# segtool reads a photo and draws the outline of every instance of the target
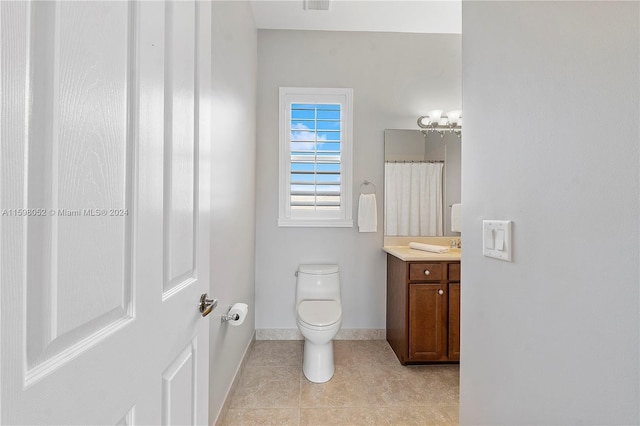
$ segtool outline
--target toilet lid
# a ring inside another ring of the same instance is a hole
[[[342,311],[341,310],[341,306],[338,302],[331,300],[306,300],[299,303],[297,311],[298,313],[298,318],[303,322],[313,326],[328,326],[335,323],[340,320]]]
[[[298,272],[306,274],[318,275],[333,274],[339,272],[339,266],[334,264],[304,264],[298,266]]]

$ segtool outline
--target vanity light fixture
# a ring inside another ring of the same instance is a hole
[[[454,133],[459,137],[461,137],[462,123],[462,110],[454,110],[444,114],[442,110],[432,110],[427,115],[419,117],[417,121],[418,126],[423,129],[422,132],[426,138],[428,132],[437,132],[442,138],[446,132]]]

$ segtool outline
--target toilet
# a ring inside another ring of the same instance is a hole
[[[298,329],[305,338],[303,360],[303,371],[306,378],[310,381],[316,383],[322,383],[330,380],[335,371],[332,340],[340,329],[342,316],[339,273],[339,265],[325,264],[317,264],[315,265],[300,265],[297,272],[296,293],[296,312]]]

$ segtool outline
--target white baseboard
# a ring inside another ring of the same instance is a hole
[[[229,409],[231,398],[234,393],[244,369],[249,355],[256,339],[256,335],[255,333],[245,349],[242,360],[239,365],[237,369],[233,380],[225,398],[225,400],[219,412],[215,422],[212,423],[215,425],[221,425]]]
[[[335,340],[382,340],[386,339],[386,329],[340,329],[335,338]],[[304,338],[298,329],[256,329],[256,340],[304,340]]]

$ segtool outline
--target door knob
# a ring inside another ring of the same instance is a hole
[[[443,295],[444,293],[445,292],[441,289],[438,291],[439,295]]]
[[[207,293],[203,293],[200,298],[199,309],[199,310],[203,317],[207,316],[217,305],[218,302],[217,299],[208,299],[208,297]]]

